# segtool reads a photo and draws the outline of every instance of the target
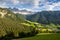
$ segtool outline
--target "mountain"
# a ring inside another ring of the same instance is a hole
[[[36,13],[32,15],[28,15],[27,14],[26,19],[33,22],[37,22],[43,24],[50,24],[48,23],[60,24],[60,11],[44,11],[40,12],[36,12]]]
[[[2,39],[5,40],[5,39],[3,39],[3,38],[11,38],[11,37],[26,37],[26,36],[32,36],[32,35],[36,35],[35,26],[33,22],[31,22],[25,19],[25,17],[23,15],[17,13],[16,15],[15,13],[12,12],[12,11],[6,8],[0,8],[0,40],[2,40]],[[2,39],[1,38],[2,38]]]
[[[3,18],[7,18],[11,20],[18,21],[22,22],[23,21],[25,20],[24,16],[20,14],[17,13],[17,14],[14,13],[10,10],[6,8],[0,8],[0,17]]]
[[[16,38],[22,38],[26,37],[35,36],[38,32],[41,33],[39,32],[44,33],[46,32],[47,33],[49,32],[52,33],[50,32],[55,33],[58,31],[56,31],[58,27],[60,30],[60,25],[57,25],[53,24],[53,23],[60,24],[60,11],[49,11],[37,12],[34,14],[28,15],[24,15],[17,13],[15,13],[11,10],[7,8],[0,8],[0,40],[10,40],[11,38],[15,39]],[[21,10],[21,12],[26,12],[26,10]],[[44,24],[48,24],[46,25],[42,25]],[[51,23],[52,24],[49,24],[47,23]],[[16,10],[17,10],[17,9],[16,8]],[[30,20],[30,21],[29,22],[29,20]],[[31,21],[32,21],[32,22],[31,23]],[[40,23],[41,23],[41,24],[40,25]],[[53,30],[54,29],[56,30]],[[44,31],[43,32],[43,30],[44,30]],[[51,31],[51,30],[52,30],[53,31]],[[59,30],[59,32],[60,32],[60,31]]]
[[[34,14],[34,12],[32,11],[26,10],[28,9],[24,9],[12,8],[7,8],[9,9],[15,13],[24,14],[22,15],[27,15]]]

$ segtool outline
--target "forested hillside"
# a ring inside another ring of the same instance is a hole
[[[43,12],[38,12],[35,14],[31,15],[27,15],[26,18],[28,20],[32,21],[33,22],[37,22],[43,24],[48,24],[52,23],[56,24],[60,24],[60,11],[41,11]]]
[[[0,8],[0,39],[3,40],[1,39],[6,40],[4,38],[19,37],[25,37],[35,35],[36,33],[35,27],[31,25],[32,26],[26,25],[26,22],[28,24],[30,23],[28,22],[27,21],[24,17],[23,15],[16,13],[16,14],[11,11],[11,10],[4,8]],[[25,24],[25,25],[23,24],[24,22]],[[32,22],[31,23],[32,25]],[[34,25],[34,24],[33,23],[33,25]]]

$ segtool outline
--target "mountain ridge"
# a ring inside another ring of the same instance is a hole
[[[18,8],[7,8],[9,9],[15,13],[24,14],[22,15],[27,15],[34,14],[34,12],[32,11],[26,10],[28,9],[23,9],[19,10]]]
[[[36,12],[36,13],[32,15],[28,15],[27,14],[26,19],[33,22],[43,23],[41,24],[47,24],[51,23],[60,24],[60,11],[44,11],[40,12]]]

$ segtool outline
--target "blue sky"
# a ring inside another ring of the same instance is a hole
[[[34,11],[38,11],[49,10],[60,10],[60,0],[0,0],[0,7],[5,8],[11,7],[12,8],[17,7],[15,8],[21,9],[25,9]]]

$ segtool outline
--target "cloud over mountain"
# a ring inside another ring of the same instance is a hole
[[[10,7],[14,8],[12,7],[23,8],[35,10],[56,10],[57,9],[56,6],[59,6],[60,7],[59,3],[60,5],[60,1],[58,0],[0,0],[0,7]],[[60,8],[59,7],[59,9],[60,9]]]

